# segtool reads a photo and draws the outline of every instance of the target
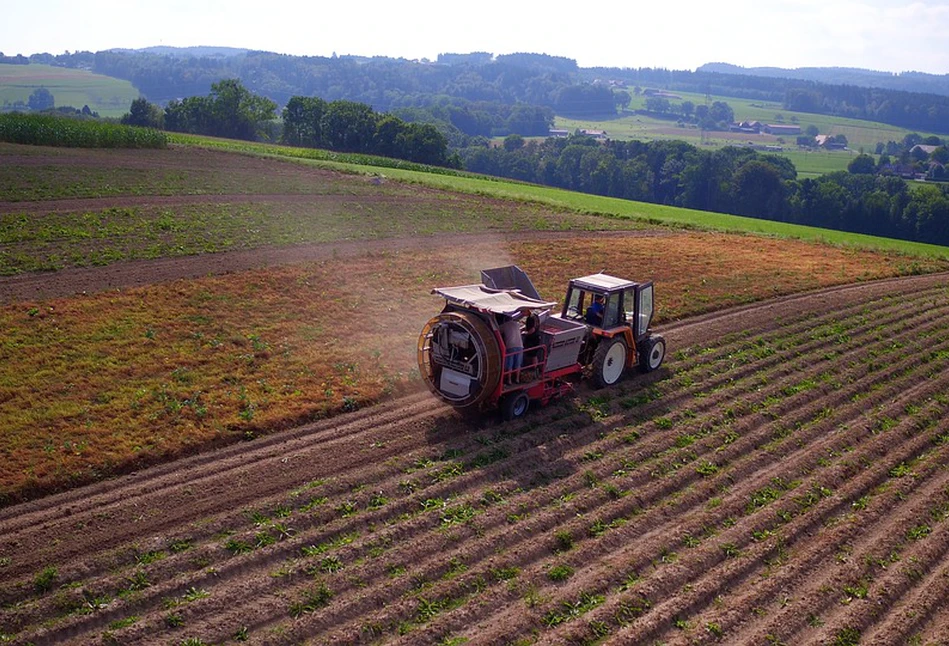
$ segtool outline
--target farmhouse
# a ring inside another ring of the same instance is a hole
[[[643,96],[648,97],[658,97],[670,99],[681,99],[681,96],[663,90],[647,88],[643,90]]]
[[[939,146],[933,145],[917,144],[910,149],[910,154],[914,153],[918,150],[924,152],[928,156],[932,154]]]
[[[603,140],[608,139],[606,130],[580,129],[579,132],[580,134],[592,137],[598,140]]]
[[[752,122],[744,121],[739,123],[732,123],[729,128],[733,132],[740,132],[748,134],[756,134],[760,132],[760,122]],[[752,125],[754,124],[758,124],[758,126]]]
[[[846,148],[846,144],[835,140],[829,135],[816,135],[815,140],[818,146],[823,147],[829,150],[842,150]]]
[[[801,133],[801,129],[799,125],[771,124],[767,124],[764,128],[764,132],[774,135],[796,135]]]
[[[549,129],[549,137],[560,138],[567,138],[569,135],[569,131],[565,129]]]
[[[880,169],[880,173],[886,175],[895,175],[907,180],[924,179],[925,175],[919,172],[913,164],[890,163],[885,165]]]
[[[612,88],[625,88],[628,86],[624,80],[619,80],[611,79],[607,80],[599,79],[595,79],[593,82],[594,85],[606,85]]]

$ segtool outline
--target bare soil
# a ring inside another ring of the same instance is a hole
[[[949,644],[949,276],[944,274],[866,282],[765,301],[664,325],[670,353],[662,369],[596,392],[587,387],[507,425],[492,414],[466,417],[438,402],[422,387],[378,405],[0,510],[0,643],[29,644],[530,644],[706,644]],[[140,262],[0,279],[0,302],[60,297],[279,265],[432,245],[430,238],[310,245]],[[89,175],[76,185],[108,184],[114,167],[131,172],[167,166],[172,185],[180,170],[169,153],[98,153],[55,151]],[[208,199],[239,200],[240,187],[274,166],[249,158],[240,169],[211,153],[201,153],[193,173],[207,172]],[[313,200],[314,175],[286,166],[284,182],[265,199]],[[95,198],[43,202],[34,208],[79,210],[138,198],[125,196],[97,203]],[[24,147],[15,165],[44,164],[49,153]],[[490,239],[476,235],[441,237],[454,246]],[[0,206],[0,211],[33,208],[19,202]],[[147,204],[190,198],[150,196]],[[578,234],[527,234],[531,240]]]
[[[945,275],[868,282],[759,303],[670,324],[662,330],[673,353],[660,371],[600,392],[581,387],[574,395],[505,426],[493,416],[466,418],[420,391],[369,409],[236,445],[0,511],[0,632],[12,643],[378,643],[838,643],[947,643],[949,574],[949,449],[945,394],[949,389],[949,303]],[[2,288],[63,294],[243,268],[262,260],[256,251],[252,258],[239,254],[56,274],[54,284],[8,279]],[[311,258],[329,250],[324,246],[274,251],[276,263]]]

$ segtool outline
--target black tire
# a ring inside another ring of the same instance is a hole
[[[643,342],[640,354],[640,370],[644,373],[649,373],[659,368],[663,362],[666,350],[664,338],[658,335],[651,335]]]
[[[510,421],[523,416],[529,408],[530,400],[525,390],[517,392],[510,393],[503,398],[501,402],[501,413],[503,421]]]
[[[594,353],[592,368],[593,383],[595,387],[600,388],[611,386],[619,382],[624,375],[629,349],[624,338],[619,336],[612,339],[602,338]]]

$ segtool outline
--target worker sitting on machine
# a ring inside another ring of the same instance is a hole
[[[587,309],[585,315],[585,322],[592,325],[598,326],[602,326],[604,311],[604,299],[602,295],[596,294],[593,299],[593,301]]]
[[[505,383],[510,384],[518,377],[523,361],[523,343],[519,324],[516,318],[498,314],[497,318],[502,338],[505,348],[505,358],[504,363]]]
[[[534,313],[530,313],[527,318],[522,336],[524,349],[523,370],[528,372],[522,372],[522,382],[531,380],[537,377],[534,367],[541,362],[541,343],[539,317]]]

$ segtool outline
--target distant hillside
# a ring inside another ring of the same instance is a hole
[[[67,106],[79,109],[86,107],[103,117],[120,117],[128,112],[131,102],[140,96],[140,92],[128,81],[82,69],[76,69],[35,63],[25,64],[10,64],[0,62],[0,112],[27,109],[31,94],[41,87],[52,95],[55,107]]]
[[[143,50],[112,50],[58,55],[34,54],[24,61],[18,58],[4,62],[23,67],[38,64],[84,70],[130,82],[147,100],[160,106],[174,100],[208,94],[213,84],[225,79],[239,79],[247,89],[284,107],[292,97],[319,97],[327,101],[345,100],[366,104],[379,112],[412,111],[409,120],[450,122],[462,132],[477,135],[524,130],[498,127],[493,118],[506,106],[502,120],[537,121],[529,115],[512,115],[514,109],[528,113],[551,110],[560,117],[601,120],[616,115],[618,107],[630,102],[630,94],[650,87],[780,104],[783,110],[866,120],[924,133],[949,133],[949,77],[913,73],[893,74],[830,67],[823,72],[841,74],[847,82],[830,83],[793,77],[794,72],[783,72],[786,76],[767,76],[763,68],[749,74],[734,65],[716,64],[725,71],[642,68],[580,68],[573,59],[542,54],[523,53],[494,55],[487,52],[442,54],[437,61],[347,56],[295,56],[229,47],[154,47]],[[930,85],[942,80],[941,92],[892,89],[884,86],[915,79]]]
[[[928,93],[949,96],[949,75],[936,75],[912,71],[894,73],[857,68],[841,67],[804,67],[791,69],[772,67],[754,67],[748,68],[726,63],[707,63],[695,71],[704,72],[773,78],[798,79],[832,85],[848,85],[862,87],[887,89],[918,93]]]

